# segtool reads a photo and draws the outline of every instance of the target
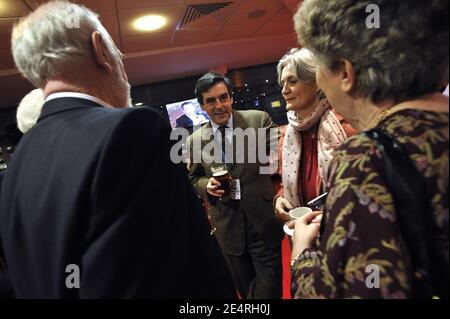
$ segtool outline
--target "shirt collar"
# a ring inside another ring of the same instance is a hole
[[[104,107],[111,108],[115,108],[106,102],[96,97],[87,94],[75,92],[56,92],[58,93],[53,93],[48,96],[45,101],[46,102],[47,102],[54,99],[67,97],[78,98],[89,100],[94,102]]]
[[[219,127],[219,125],[214,122],[211,119],[210,121],[213,131],[213,133],[216,134],[216,132]],[[233,115],[232,113],[226,125],[229,128],[233,129]]]

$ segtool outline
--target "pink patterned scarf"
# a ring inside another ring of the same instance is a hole
[[[338,119],[332,110],[326,98],[322,98],[318,103],[313,112],[304,119],[300,119],[297,113],[291,110],[287,113],[289,124],[287,128],[283,143],[282,156],[282,176],[284,196],[294,207],[298,207],[303,204],[299,195],[298,180],[302,147],[301,142],[301,132],[308,130],[320,121],[318,132],[318,153],[319,175],[321,185],[326,185],[326,181],[327,171],[335,149],[341,145],[346,139],[347,135]]]

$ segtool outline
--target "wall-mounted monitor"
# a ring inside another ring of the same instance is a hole
[[[449,85],[447,85],[446,88],[443,93],[445,95],[448,97],[449,95]]]
[[[176,103],[166,104],[166,108],[170,123],[170,124],[173,129],[178,128],[190,128],[190,127],[208,122],[209,120],[207,113],[202,110],[196,98],[177,102]]]

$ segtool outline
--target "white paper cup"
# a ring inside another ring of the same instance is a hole
[[[289,213],[290,218],[292,219],[296,219],[300,218],[306,214],[313,211],[312,210],[312,209],[308,207],[297,207],[299,208],[292,209]]]

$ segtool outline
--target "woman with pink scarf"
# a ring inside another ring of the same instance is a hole
[[[289,211],[296,207],[306,206],[307,202],[323,193],[327,184],[327,171],[335,149],[341,145],[348,137],[357,132],[334,111],[323,94],[318,87],[315,80],[316,64],[311,52],[305,48],[301,49],[293,49],[280,60],[277,67],[279,84],[282,88],[282,94],[285,100],[289,125],[280,131],[284,137],[280,140],[281,148],[281,167],[282,185],[275,198],[275,213],[280,220],[286,221],[290,220]]]

